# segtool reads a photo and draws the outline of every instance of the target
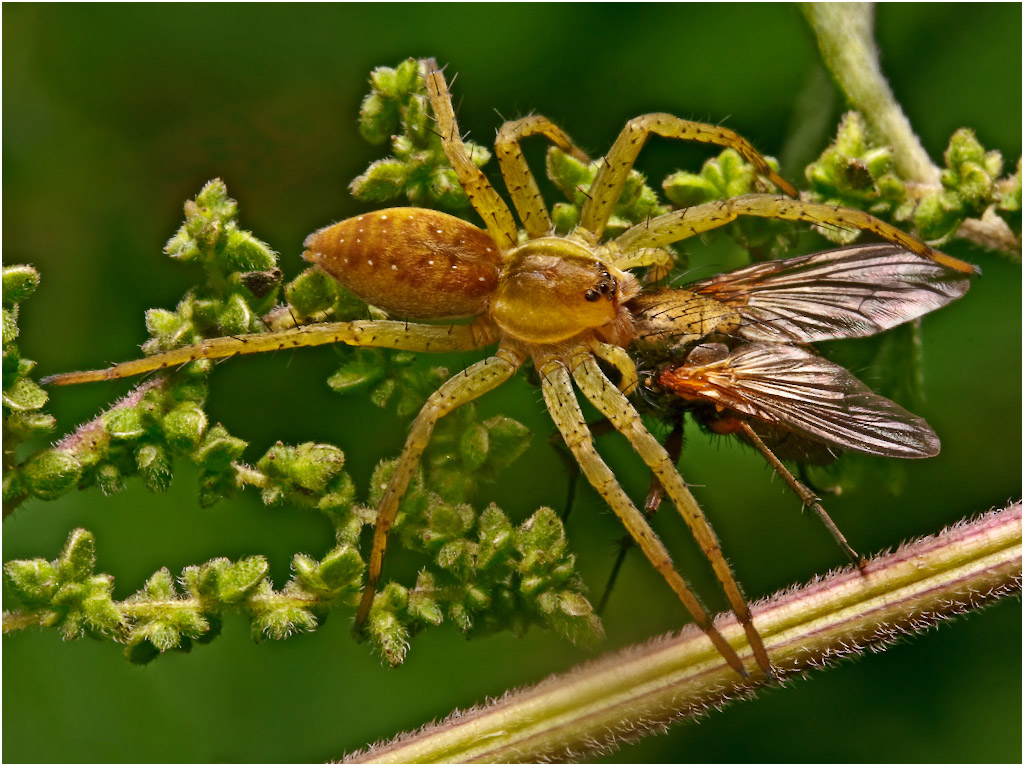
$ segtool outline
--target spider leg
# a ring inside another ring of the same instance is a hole
[[[651,247],[643,247],[621,254],[616,248],[605,245],[605,251],[610,255],[609,259],[613,265],[622,270],[647,267],[654,267],[645,276],[644,282],[651,283],[659,281],[668,275],[675,265],[675,259],[671,253],[664,249]]]
[[[176,366],[203,359],[212,359],[342,342],[350,345],[392,348],[401,350],[437,352],[471,350],[487,345],[494,341],[481,325],[428,325],[386,320],[364,320],[307,325],[276,332],[212,338],[193,345],[155,354],[100,370],[58,374],[42,379],[43,384],[66,385],[123,378]]]
[[[605,157],[603,165],[598,172],[591,187],[590,195],[581,212],[580,227],[588,232],[596,243],[600,238],[619,198],[638,155],[649,135],[653,133],[668,138],[694,141],[732,148],[756,168],[759,173],[788,195],[796,198],[797,190],[770,168],[766,160],[746,139],[730,129],[681,119],[665,113],[654,113],[636,117],[628,122]]]
[[[758,663],[766,673],[772,673],[771,664],[759,633],[753,625],[749,609],[722,551],[717,537],[704,514],[683,481],[665,449],[642,424],[639,414],[604,374],[589,353],[576,354],[573,360],[573,375],[579,388],[627,439],[658,479],[682,516],[710,563],[728,598],[733,611],[743,627]]]
[[[449,379],[431,395],[415,419],[399,460],[378,507],[372,548],[368,570],[367,581],[355,619],[355,632],[359,634],[371,608],[381,572],[389,531],[396,517],[400,501],[417,469],[420,457],[429,442],[433,430],[438,420],[456,408],[477,398],[511,378],[522,363],[522,357],[506,348],[499,348],[495,355],[476,363]]]
[[[685,581],[673,566],[667,550],[616,480],[614,475],[596,451],[574,392],[569,372],[561,361],[549,360],[539,366],[544,399],[553,420],[591,485],[599,492],[616,514],[652,564],[675,592],[694,620],[729,664],[744,678],[747,674],[735,651],[718,631],[702,606]]]
[[[613,241],[614,245],[626,252],[639,247],[661,247],[728,224],[740,216],[747,216],[796,221],[840,228],[865,230],[934,262],[961,273],[974,274],[979,270],[973,265],[935,250],[916,238],[889,224],[863,211],[773,195],[753,194],[717,201],[678,210],[634,226]]]
[[[460,136],[449,91],[442,72],[438,70],[435,62],[427,61],[426,87],[447,158],[452,165],[473,207],[483,220],[490,235],[504,249],[515,246],[518,241],[517,228],[511,212],[480,169],[475,165]]]
[[[576,459],[565,443],[560,432],[556,431],[551,433],[548,440],[564,464],[568,475],[568,484],[565,502],[561,516],[563,522],[567,521],[574,507],[576,498],[581,470]],[[598,421],[586,424],[593,437],[599,437],[613,430],[609,421],[602,417]]]
[[[495,144],[496,155],[511,198],[529,238],[537,238],[551,233],[553,226],[547,209],[535,178],[529,168],[520,144],[522,139],[536,135],[543,135],[564,152],[585,163],[589,163],[590,159],[584,152],[576,147],[568,136],[548,119],[542,116],[530,116],[516,120],[505,122],[498,132]]]
[[[588,346],[595,355],[616,369],[621,377],[617,388],[628,396],[634,392],[639,384],[638,375],[635,364],[632,359],[622,347],[594,340],[589,341]]]
[[[597,614],[602,615],[610,597],[627,554],[633,544],[632,538],[626,536],[622,540],[614,563],[596,610]],[[657,513],[664,498],[665,490],[656,476],[652,476],[648,493],[642,511],[645,518],[649,520]],[[683,441],[683,431],[682,418],[678,417],[665,443],[665,448],[674,464],[678,463]]]
[[[761,452],[772,467],[783,479],[801,501],[805,507],[810,507],[819,517],[839,545],[852,562],[862,570],[867,562],[852,548],[843,534],[820,503],[820,499],[808,488],[797,479],[756,433],[752,427],[746,421],[742,421],[740,425],[745,436],[756,449]]]

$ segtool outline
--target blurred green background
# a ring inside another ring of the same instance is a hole
[[[631,116],[654,110],[726,124],[783,161],[786,175],[823,148],[844,106],[822,75],[813,41],[796,7],[780,5],[387,5],[3,6],[3,242],[5,263],[35,263],[44,285],[23,309],[21,348],[47,374],[136,357],[146,307],[172,307],[193,276],[159,252],[181,221],[181,204],[217,175],[240,202],[241,224],[279,250],[286,277],[297,274],[306,233],[359,211],[345,187],[379,153],[357,137],[355,119],[370,68],[430,54],[459,74],[454,90],[463,129],[485,144],[502,120],[535,111],[551,117],[597,157]],[[55,631],[29,631],[3,639],[3,756],[5,761],[320,761],[573,666],[588,654],[546,633],[466,641],[450,626],[416,636],[406,665],[391,670],[349,636],[350,615],[338,613],[313,635],[254,644],[242,619],[229,619],[213,644],[134,668],[111,643],[62,643]],[[800,681],[619,751],[609,761],[1019,761],[1021,754],[1021,629],[1019,601],[1011,601],[893,648]],[[947,249],[985,270],[966,298],[924,321],[927,418],[944,441],[940,457],[907,465],[904,491],[895,496],[874,480],[826,505],[857,548],[875,552],[1021,495],[1020,267],[960,243]],[[116,597],[125,598],[162,565],[174,572],[216,556],[267,555],[276,584],[285,582],[292,553],[322,554],[332,545],[327,521],[302,510],[264,508],[254,496],[200,510],[195,503],[195,477],[180,469],[168,494],[152,496],[137,482],[112,499],[91,490],[50,503],[28,502],[4,525],[3,558],[54,557],[76,525],[96,532],[100,570],[116,575]],[[955,128],[967,125],[1014,163],[1021,150],[1021,6],[916,4],[880,6],[877,23],[884,70],[931,155],[938,158]],[[231,361],[215,375],[210,412],[260,454],[273,442],[330,441],[346,449],[349,469],[362,487],[377,459],[398,453],[407,424],[359,400],[334,397],[323,382],[335,362],[332,349]],[[682,463],[750,597],[762,596],[845,562],[827,535],[752,452],[693,432]],[[542,504],[561,507],[568,478],[545,438],[553,431],[536,391],[521,378],[480,403],[483,413],[505,413],[534,427],[534,446],[484,496],[520,520]],[[605,651],[672,630],[685,619],[671,592],[641,558],[633,555],[605,615]],[[607,576],[621,529],[593,492],[585,489],[567,526],[582,572],[596,599]],[[54,391],[50,409],[67,430],[130,389],[124,382]],[[725,606],[677,516],[664,511],[655,526],[712,608]],[[712,151],[654,140],[639,166],[657,180],[678,167],[695,169]],[[645,471],[618,439],[599,444],[634,498],[646,490]],[[808,124],[795,105],[803,98],[821,129],[793,144],[786,139]]]

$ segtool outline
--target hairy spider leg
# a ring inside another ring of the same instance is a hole
[[[850,545],[846,538],[821,504],[819,498],[807,487],[796,478],[756,433],[749,423],[741,421],[740,426],[744,434],[753,446],[758,449],[776,472],[799,498],[805,507],[810,507],[819,517],[841,548],[854,564],[863,569],[865,565],[865,561]]]
[[[531,116],[504,123],[498,132],[495,144],[495,150],[504,181],[517,212],[530,239],[551,234],[553,227],[547,208],[535,178],[528,166],[521,147],[521,140],[534,135],[544,136],[564,152],[585,163],[590,163],[590,158],[583,151],[576,147],[566,133],[543,116]]]
[[[643,247],[623,253],[618,250],[612,243],[605,243],[603,250],[608,256],[607,260],[621,270],[649,267],[652,269],[644,277],[645,283],[653,283],[659,281],[669,275],[674,267],[675,259],[671,253],[661,248]]]
[[[603,614],[629,550],[634,544],[632,538],[627,535],[621,540],[618,552],[596,610],[599,615]],[[665,492],[664,488],[656,476],[652,476],[648,492],[642,510],[645,518],[649,520],[657,513],[664,498]],[[666,450],[674,465],[678,465],[683,443],[683,429],[681,417],[677,417],[671,431],[664,444]]]
[[[588,344],[588,348],[598,357],[614,368],[620,374],[619,390],[628,396],[638,389],[639,379],[635,364],[627,352],[621,347],[592,339]]]
[[[438,127],[444,151],[472,205],[483,221],[490,235],[504,251],[518,244],[518,230],[511,212],[480,169],[475,165],[460,136],[449,91],[443,75],[433,60],[427,60],[426,83],[428,94]]]
[[[653,113],[634,118],[627,123],[606,155],[590,189],[590,195],[581,212],[580,228],[586,231],[595,243],[599,241],[618,201],[639,153],[647,139],[652,133],[668,138],[694,141],[732,148],[757,169],[759,173],[788,195],[798,197],[796,189],[772,169],[765,158],[744,138],[730,129],[681,119],[665,113]]]
[[[204,359],[226,358],[238,355],[271,352],[287,349],[338,343],[356,346],[390,348],[399,350],[439,352],[476,350],[494,342],[487,330],[477,325],[429,325],[387,320],[361,320],[357,321],[307,325],[276,332],[212,338],[193,345],[159,353],[98,370],[57,374],[40,380],[44,384],[67,385],[116,379],[147,373]]]
[[[589,354],[577,354],[572,362],[572,374],[581,391],[629,442],[636,452],[659,480],[711,564],[717,578],[723,587],[733,611],[743,627],[758,663],[766,673],[771,673],[771,664],[761,638],[753,624],[747,603],[723,554],[716,534],[677,470],[665,449],[643,425],[639,415],[623,394],[612,384]]]
[[[575,395],[568,370],[561,361],[550,359],[539,364],[542,391],[547,407],[556,426],[589,482],[613,510],[654,567],[671,587],[697,624],[706,634],[714,646],[732,668],[743,677],[747,677],[747,673],[733,648],[719,632],[686,582],[674,567],[667,550],[618,483],[613,473],[594,448],[592,438]]]
[[[887,223],[863,211],[773,195],[752,194],[707,203],[678,210],[633,226],[612,242],[625,252],[638,247],[661,247],[725,225],[742,216],[787,220],[840,228],[869,231],[924,258],[961,273],[974,274],[980,272],[976,266],[935,250],[918,239]]]
[[[400,501],[417,469],[420,457],[429,442],[433,429],[439,419],[458,407],[476,399],[512,377],[522,363],[522,357],[506,348],[499,348],[495,355],[476,363],[449,379],[431,395],[413,422],[409,436],[377,510],[376,523],[365,588],[355,617],[355,633],[359,635],[371,608],[380,576],[389,532],[397,514]]]

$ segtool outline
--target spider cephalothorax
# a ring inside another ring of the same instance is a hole
[[[438,419],[508,380],[528,358],[538,371],[546,408],[587,479],[604,498],[719,651],[738,673],[747,674],[735,650],[725,641],[673,565],[666,550],[595,449],[575,394],[574,384],[628,441],[653,473],[707,555],[743,628],[759,667],[770,672],[770,660],[715,535],[663,446],[650,434],[625,395],[637,386],[637,371],[626,347],[650,341],[662,323],[657,300],[644,300],[641,285],[628,269],[654,267],[663,272],[672,261],[664,246],[748,215],[867,229],[900,246],[890,250],[931,269],[922,284],[938,283],[947,269],[970,273],[972,266],[934,251],[910,236],[862,212],[770,195],[750,195],[676,211],[634,226],[608,242],[601,239],[641,147],[650,134],[733,147],[766,178],[793,198],[797,194],[744,139],[729,130],[656,113],[631,119],[605,157],[581,210],[579,226],[567,236],[558,236],[519,145],[523,138],[538,134],[579,159],[588,159],[557,126],[537,115],[506,123],[498,133],[495,154],[526,234],[522,240],[510,210],[471,159],[459,135],[445,78],[432,62],[424,62],[427,90],[445,152],[486,229],[440,212],[415,208],[393,208],[365,214],[322,229],[307,238],[305,255],[351,291],[396,319],[314,324],[271,333],[215,339],[101,371],[54,376],[50,382],[72,383],[126,376],[199,359],[334,342],[418,351],[472,350],[497,345],[495,352],[446,381],[428,400],[417,417],[378,509],[367,584],[355,621],[361,627],[372,606],[390,528]],[[716,282],[705,290],[668,296],[677,310],[666,332],[689,344],[713,333],[755,333],[761,318],[743,307],[748,284],[740,280]],[[914,310],[899,305],[898,321],[917,316],[961,294],[967,283],[960,275],[958,284],[933,301],[913,300]],[[695,364],[675,366],[678,381],[703,371]],[[890,271],[887,284],[898,282],[911,271],[905,265]],[[469,324],[417,323],[408,320],[445,320],[471,318]],[[603,372],[598,359],[618,371],[618,386]],[[675,393],[694,393],[680,381]],[[876,331],[898,322],[877,324]],[[782,336],[779,342],[804,340]]]

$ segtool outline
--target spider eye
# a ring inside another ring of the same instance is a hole
[[[589,302],[594,302],[600,299],[601,293],[594,289],[588,289],[584,295],[585,299]]]
[[[595,289],[603,296],[611,298],[614,293],[617,284],[616,279],[612,277],[603,263],[598,263],[597,268],[600,279]],[[590,298],[588,294],[587,300],[592,301],[597,300],[597,298]]]

